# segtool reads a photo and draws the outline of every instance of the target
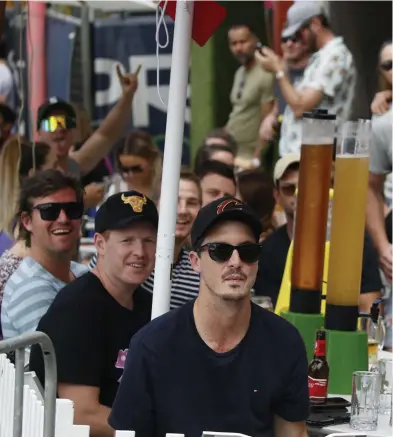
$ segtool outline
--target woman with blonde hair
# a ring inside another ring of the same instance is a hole
[[[153,141],[151,136],[147,133],[143,131],[134,131],[129,134],[116,152],[116,166],[117,172],[112,179],[112,184],[109,189],[108,196],[122,191],[135,190],[144,194],[154,200],[158,198],[161,180],[162,164],[162,156],[160,151]]]
[[[16,231],[18,228],[15,223],[21,182],[25,178],[30,176],[37,170],[42,170],[48,168],[54,168],[56,165],[56,157],[49,145],[42,143],[31,144],[28,141],[17,136],[13,136],[5,142],[0,155],[0,203],[2,206],[0,209],[0,250],[2,254],[0,257],[0,307],[2,298],[4,287],[9,278],[19,265],[22,259],[28,254],[28,250],[23,242],[19,240]],[[1,338],[1,328],[0,330],[0,340]]]

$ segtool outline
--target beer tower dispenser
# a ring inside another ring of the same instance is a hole
[[[334,191],[327,287],[325,327],[327,331],[327,358],[330,366],[329,393],[352,394],[352,372],[362,370],[368,370],[368,354],[367,347],[368,340],[366,332],[357,332],[358,318],[358,302],[360,293],[365,225],[365,218],[369,165],[369,144],[371,132],[371,122],[367,120],[359,120],[359,122],[346,122],[340,127],[337,140],[337,151],[335,164]]]
[[[302,140],[298,192],[293,243],[293,255],[291,273],[291,290],[289,311],[284,311],[280,314],[298,328],[306,346],[308,358],[312,359],[316,331],[324,325],[324,318],[321,312],[321,304],[322,288],[329,201],[329,193],[331,178],[336,122],[336,117],[325,110],[317,110],[311,113],[303,113],[302,126]]]

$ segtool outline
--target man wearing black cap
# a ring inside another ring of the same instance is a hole
[[[197,299],[152,321],[132,339],[124,373],[109,419],[110,425],[117,430],[134,430],[137,436],[156,437],[171,433],[183,434],[189,437],[200,437],[204,431],[241,433],[255,437],[278,435],[282,436],[301,437],[306,433],[305,420],[308,414],[307,359],[303,342],[297,330],[283,319],[250,302],[250,290],[255,280],[260,252],[259,238],[261,231],[260,221],[251,208],[234,198],[227,196],[210,203],[201,209],[194,223],[191,234],[193,250],[190,255],[191,266],[200,274],[200,289]]]
[[[94,239],[98,255],[98,260],[96,268],[73,282],[60,291],[53,303],[38,325],[37,330],[44,332],[50,337],[55,347],[58,376],[58,397],[73,400],[75,409],[75,423],[90,425],[92,437],[104,437],[113,435],[113,431],[108,424],[108,416],[121,379],[131,337],[143,326],[150,321],[152,298],[150,293],[142,289],[140,285],[154,269],[158,216],[157,209],[152,201],[138,192],[131,191],[112,195],[98,210],[95,220],[96,233]],[[29,365],[37,374],[40,380],[44,382],[44,369],[41,350],[33,346]]]
[[[39,107],[37,115],[37,129],[40,135],[40,139],[51,146],[56,152],[58,160],[58,165],[63,171],[71,173],[75,176],[87,174],[97,165],[100,160],[106,156],[114,145],[124,133],[124,128],[131,115],[133,97],[138,85],[137,74],[122,74],[118,67],[117,72],[123,95],[98,128],[78,151],[72,153],[69,158],[69,151],[74,142],[74,130],[76,126],[76,114],[72,105],[61,99],[53,97]]]

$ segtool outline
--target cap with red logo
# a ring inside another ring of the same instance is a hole
[[[204,206],[199,212],[194,222],[191,232],[191,242],[194,249],[198,247],[208,230],[218,222],[223,220],[228,221],[239,221],[249,226],[254,234],[257,241],[259,241],[259,238],[262,231],[262,225],[255,211],[249,206],[238,199],[229,196],[225,196]]]

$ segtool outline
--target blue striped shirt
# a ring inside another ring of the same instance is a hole
[[[10,338],[25,333],[35,331],[39,321],[46,312],[59,291],[67,284],[56,278],[31,257],[26,257],[7,282],[4,291],[3,301],[1,309],[1,322],[4,339]],[[71,266],[71,272],[77,277],[88,271],[87,267],[72,261]]]

